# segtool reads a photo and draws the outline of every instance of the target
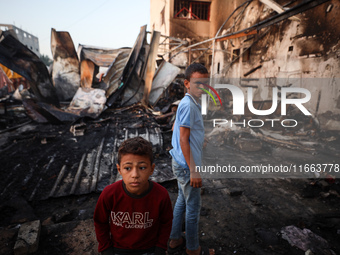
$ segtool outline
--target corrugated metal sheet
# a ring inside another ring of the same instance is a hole
[[[68,32],[60,32],[53,29],[51,31],[51,49],[53,57],[52,78],[53,84],[56,89],[58,97],[60,101],[70,101],[73,97],[77,91],[80,85],[80,73],[79,62],[71,36]]]
[[[163,93],[167,88],[180,72],[180,68],[168,62],[164,61],[158,68],[153,80],[150,94],[149,101],[151,105],[155,106],[158,101],[162,95]]]
[[[47,199],[51,197],[59,197],[73,195],[79,195],[102,191],[104,187],[120,179],[116,168],[118,148],[123,141],[130,137],[140,136],[151,142],[153,146],[156,167],[151,179],[157,182],[164,182],[174,179],[171,168],[171,159],[167,147],[169,136],[164,134],[160,126],[156,121],[153,114],[139,104],[114,110],[108,109],[99,119],[93,120],[88,118],[80,120],[68,125],[56,125],[48,124],[44,125],[32,123],[15,130],[1,133],[0,150],[1,154],[0,161],[0,198],[6,199],[19,195],[30,201]]]
[[[49,190],[46,190],[46,186],[44,183],[44,177],[57,161],[58,153],[53,154],[50,160],[41,171],[40,177],[29,197],[29,201],[46,199],[50,197],[60,197],[74,194],[79,195],[102,191],[104,187],[114,182],[120,178],[115,166],[117,162],[116,157],[119,146],[125,139],[137,136],[141,136],[151,142],[156,150],[163,147],[163,138],[160,130],[157,126],[156,128],[134,129],[112,129],[107,131],[112,134],[112,138],[102,138],[99,145],[85,153],[80,157],[76,168],[71,168],[65,164],[61,168],[58,175]],[[171,166],[166,162],[156,160],[156,166],[155,171],[151,179],[157,182],[163,182],[174,178],[171,171]]]
[[[119,87],[110,95],[107,94],[108,97],[107,104],[110,107],[115,103],[117,99],[121,97],[121,101],[119,105],[122,106],[133,105],[133,104],[141,101],[143,94],[144,87],[142,85],[142,81],[144,77],[144,73],[146,65],[147,58],[149,51],[149,46],[146,41],[146,25],[140,28],[140,32],[135,42],[134,46],[129,55],[125,66],[122,72],[121,77],[121,83],[119,83]]]
[[[121,77],[124,69],[129,58],[129,53],[125,52],[120,52],[114,60],[105,74],[103,78],[103,80],[108,86],[108,88],[106,92],[106,96],[109,97],[118,89],[121,83]]]
[[[83,45],[79,45],[78,50],[78,54],[81,60],[85,59],[90,60],[98,66],[103,67],[109,67],[114,60],[116,59],[119,54],[124,53],[129,54],[131,50],[130,48],[126,48],[112,49],[98,47]]]

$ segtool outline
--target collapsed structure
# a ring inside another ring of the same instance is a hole
[[[179,68],[160,59],[156,73],[157,50],[161,33],[154,31],[151,36],[150,44],[148,44],[146,26],[142,26],[133,48],[109,49],[98,48],[80,45],[77,53],[68,32],[58,32],[53,28],[51,32],[51,47],[53,55],[53,65],[49,71],[36,55],[14,38],[8,30],[1,34],[0,51],[0,62],[7,67],[24,77],[29,82],[29,88],[18,91],[11,96],[4,97],[4,102],[10,104],[16,94],[22,102],[26,114],[37,123],[65,124],[61,128],[67,127],[69,133],[61,135],[50,130],[48,137],[42,138],[42,144],[48,144],[49,150],[54,150],[55,154],[49,159],[49,163],[45,165],[47,158],[41,157],[41,151],[31,152],[31,160],[45,161],[39,170],[35,167],[28,170],[26,165],[13,161],[7,161],[5,169],[13,169],[11,176],[20,176],[22,171],[32,171],[29,179],[37,174],[42,178],[33,182],[27,199],[32,200],[64,196],[70,194],[85,194],[95,191],[100,191],[108,184],[119,178],[115,169],[117,150],[121,142],[130,137],[141,136],[152,142],[156,155],[162,154],[153,178],[160,182],[173,179],[167,156],[164,158],[164,147],[162,127],[170,126],[168,119],[175,113],[169,112],[172,102],[182,97],[183,92],[170,98],[164,98],[164,94],[180,72]],[[96,128],[89,128],[93,123],[103,131],[99,134],[95,131],[95,139],[89,141],[85,138],[78,141],[77,136],[89,136]],[[36,129],[37,125],[30,126],[29,121],[19,125],[3,130],[2,134],[21,127]],[[6,137],[2,144],[4,153],[8,151],[11,140]],[[51,183],[43,181],[45,175],[51,176],[52,172],[56,174]],[[62,150],[59,143],[50,142],[51,137],[63,139]],[[11,189],[11,185],[5,185],[4,194]],[[23,158],[24,154],[19,148],[15,149]],[[152,110],[157,104],[160,111]],[[43,133],[44,125],[38,128]],[[81,149],[77,150],[78,144],[82,144]],[[55,161],[55,157],[63,160]],[[73,148],[67,154],[68,148]]]
[[[176,79],[188,64],[197,61],[211,68],[210,81],[214,84],[231,84],[245,95],[252,93],[247,102],[241,103],[245,110],[243,115],[233,115],[232,106],[240,103],[233,100],[233,91],[217,90],[224,104],[209,104],[207,122],[220,117],[227,125],[211,128],[207,136],[216,145],[230,144],[244,151],[262,150],[262,142],[311,152],[326,148],[324,143],[332,143],[327,150],[333,155],[337,155],[336,138],[331,135],[325,137],[317,136],[318,131],[339,131],[339,81],[338,77],[339,59],[339,27],[337,18],[340,6],[336,0],[276,2],[269,0],[227,1],[183,1],[175,0],[164,4],[152,1],[151,24],[153,30],[148,44],[146,26],[142,26],[133,48],[110,49],[80,45],[76,51],[69,32],[51,31],[51,46],[53,57],[53,63],[49,71],[36,55],[20,42],[8,30],[1,33],[0,50],[0,63],[24,77],[30,87],[15,93],[21,99],[27,115],[37,123],[66,123],[73,135],[82,134],[86,128],[85,120],[102,123],[110,119],[119,120],[112,115],[125,113],[130,116],[139,111],[142,122],[137,121],[131,128],[115,123],[116,129],[127,129],[123,136],[115,141],[121,141],[131,136],[143,134],[157,146],[161,145],[164,152],[168,143],[163,143],[163,136],[171,127],[176,106],[171,110],[172,103],[184,96],[183,86]],[[311,92],[312,98],[304,105],[312,114],[305,117],[297,107],[287,107],[287,120],[283,119],[280,104],[284,95],[290,100],[304,95],[284,92],[289,88],[303,88]],[[92,160],[101,150],[100,138],[86,164],[92,165],[88,175],[97,183],[100,172]],[[279,103],[269,116],[258,116],[254,113],[271,109],[275,98]],[[114,153],[119,143],[112,148],[109,168],[111,172],[115,169]],[[83,170],[73,167],[76,186]],[[12,98],[5,92],[2,98],[4,105]],[[294,120],[299,119],[299,124],[287,129],[287,125]],[[62,175],[64,165],[58,165],[55,170]],[[84,165],[84,156],[78,156],[78,165]],[[264,126],[270,119],[272,125],[269,129]],[[286,124],[274,127],[275,121]],[[233,121],[240,124],[230,128]],[[32,191],[31,200],[37,191]],[[87,155],[87,151],[83,150],[82,155]],[[251,100],[253,110],[249,110]],[[171,169],[167,175],[171,179]]]
[[[150,45],[146,42],[146,26],[143,26],[133,48],[111,49],[94,48],[82,45],[79,46],[79,60],[70,35],[66,32],[58,32],[52,28],[51,39],[51,46],[53,57],[52,75],[50,76],[46,67],[33,53],[18,41],[7,31],[2,33],[1,50],[1,62],[27,79],[30,83],[31,95],[22,98],[30,116],[35,120],[41,123],[52,121],[74,121],[80,117],[87,116],[96,118],[104,109],[113,106],[127,106],[141,101],[144,106],[148,106],[150,97],[153,104],[158,101],[162,94],[179,72],[179,69],[168,63],[161,66],[158,71],[160,77],[165,69],[170,70],[170,79],[164,84],[162,79],[158,84],[153,83],[159,38],[159,32],[153,33]],[[104,68],[105,72],[99,73],[100,68]],[[65,103],[67,107],[61,110]]]

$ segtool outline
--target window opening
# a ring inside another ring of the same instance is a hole
[[[250,52],[251,54],[250,48],[248,49],[245,48],[243,49],[242,62],[246,62],[250,61]]]
[[[234,61],[240,57],[240,49],[234,49],[233,52],[232,57],[232,61]]]
[[[203,2],[191,1],[179,0],[175,0],[174,7],[174,17],[176,18],[189,19],[197,19],[210,21],[210,2]]]

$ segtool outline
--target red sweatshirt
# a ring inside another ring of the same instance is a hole
[[[98,251],[101,252],[112,246],[115,248],[127,250],[143,250],[152,248],[157,246],[166,250],[172,224],[172,205],[167,190],[159,184],[150,181],[150,187],[148,191],[141,196],[136,196],[128,193],[123,184],[123,181],[118,181],[106,187],[101,194],[97,203],[94,214],[94,222],[97,239],[99,243]]]

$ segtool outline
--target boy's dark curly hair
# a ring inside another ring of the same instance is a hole
[[[203,74],[207,74],[208,72],[208,71],[205,66],[199,63],[193,63],[187,67],[185,71],[185,79],[189,81],[193,73],[197,72]]]
[[[152,144],[148,141],[141,137],[133,137],[135,138],[130,138],[124,141],[120,146],[118,150],[118,164],[120,164],[122,156],[128,154],[133,154],[137,155],[148,156],[150,160],[151,164],[153,164],[153,157]]]

